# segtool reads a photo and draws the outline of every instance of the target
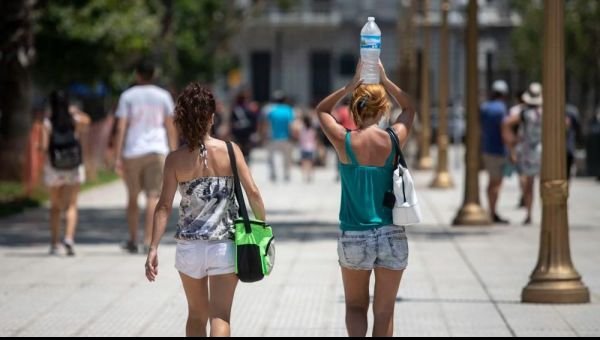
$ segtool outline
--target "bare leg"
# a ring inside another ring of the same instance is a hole
[[[274,141],[270,141],[267,147],[268,153],[268,163],[269,167],[270,179],[271,181],[275,181],[277,177],[276,175],[275,166],[275,156],[276,146]]]
[[[129,195],[127,211],[127,220],[129,228],[130,238],[130,242],[133,242],[133,244],[137,244],[137,237],[139,222],[139,217],[138,196],[139,192],[137,193],[130,193]]]
[[[147,197],[147,201],[145,215],[145,225],[144,240],[143,242],[144,246],[149,246],[151,242],[153,225],[153,218],[156,206],[160,196],[152,194]]]
[[[370,301],[369,290],[369,282],[372,271],[354,270],[341,267],[344,286],[346,309],[346,326],[349,337],[365,337],[367,332],[368,324],[367,315]]]
[[[490,178],[490,179],[487,192],[489,205],[492,216],[493,217],[497,215],[497,203],[501,186],[502,184],[502,178]]]
[[[75,185],[66,187],[66,195],[68,199],[67,205],[66,216],[66,223],[65,242],[70,242],[71,244],[74,240],[76,228],[78,221],[78,213],[77,202],[79,190],[79,185]]]
[[[373,337],[393,337],[394,313],[394,309],[397,295],[403,273],[403,271],[397,271],[381,268],[375,268],[375,290],[373,310],[374,316],[374,320]]]
[[[312,182],[314,178],[314,160],[308,160],[308,170],[309,182]]]
[[[306,160],[302,160],[302,168],[304,177],[306,182],[310,182],[310,161],[305,159]]]
[[[236,287],[238,282],[238,277],[234,274],[229,274],[225,275],[213,276],[209,277],[210,293],[209,311],[210,323],[210,337],[228,337],[231,335],[230,322],[231,311]]]
[[[503,219],[498,215],[497,210],[497,205],[498,201],[503,180],[503,177],[494,178],[490,177],[487,192],[491,218],[494,223],[504,224],[508,224],[510,222]]]
[[[519,179],[519,184],[521,192],[521,195],[519,204],[519,208],[521,208],[525,207],[525,190],[526,176],[521,176],[520,174]]]
[[[61,194],[63,190],[63,187],[50,187],[50,225],[51,247],[55,247],[59,242],[59,238],[61,218],[62,206],[62,201]]]
[[[532,220],[532,215],[533,197],[534,183],[535,177],[529,176],[527,176],[525,180],[524,191],[524,193],[525,203],[527,211],[527,216],[525,222],[525,224],[531,224]]]
[[[284,154],[284,176],[286,181],[289,181],[291,177],[290,176],[291,167],[292,163],[292,144],[287,141],[283,141],[285,142],[281,142],[280,150],[282,150]]]
[[[206,337],[207,333],[206,328],[209,315],[208,310],[209,305],[208,296],[208,278],[194,279],[180,272],[180,275],[184,288],[188,304],[188,317],[186,325],[186,337]]]

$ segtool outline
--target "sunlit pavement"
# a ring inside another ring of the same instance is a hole
[[[463,199],[462,178],[459,150],[451,153],[451,171],[457,185],[453,190],[437,191],[426,188],[434,175],[430,172],[414,172],[426,221],[422,225],[409,227],[410,263],[398,296],[395,317],[395,334],[399,336],[600,336],[600,204],[600,184],[590,179],[577,179],[572,183],[569,212],[571,224],[571,247],[574,263],[592,293],[592,303],[584,305],[536,305],[520,303],[520,295],[537,260],[540,231],[539,198],[534,227],[520,226],[525,212],[515,209],[519,194],[516,178],[509,179],[502,192],[499,213],[512,221],[514,225],[476,228],[455,228],[449,226]],[[176,208],[167,234],[160,249],[160,274],[157,282],[150,284],[143,278],[145,256],[125,254],[118,246],[127,236],[124,209],[126,198],[123,184],[118,182],[81,194],[81,218],[75,258],[47,256],[49,239],[47,210],[39,209],[0,221],[0,336],[183,336],[187,311],[183,291],[174,265],[174,228]],[[339,183],[335,182],[334,161],[325,169],[318,169],[315,183],[307,184],[301,181],[299,170],[295,169],[291,183],[270,183],[263,152],[258,151],[253,169],[254,175],[264,195],[270,223],[274,226],[277,239],[277,258],[274,273],[260,283],[240,284],[237,291],[232,318],[232,330],[234,336],[345,336],[344,299],[336,252],[337,216],[339,201]],[[487,180],[482,173],[482,185]]]

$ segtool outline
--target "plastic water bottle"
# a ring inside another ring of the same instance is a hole
[[[375,22],[375,17],[369,17],[367,22],[361,31],[361,44],[360,48],[362,65],[361,78],[364,84],[380,84],[380,74],[378,65],[380,56],[381,46],[381,31]]]

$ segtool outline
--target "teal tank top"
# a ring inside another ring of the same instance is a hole
[[[340,227],[343,231],[365,231],[393,224],[392,209],[383,206],[385,193],[392,190],[393,185],[394,157],[395,153],[393,148],[384,166],[382,167],[360,165],[351,147],[351,135],[348,131],[345,138],[346,151],[351,164],[339,164],[339,168],[342,188],[341,192]]]

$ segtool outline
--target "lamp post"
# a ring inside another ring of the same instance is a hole
[[[480,205],[479,186],[479,176],[480,134],[481,134],[478,101],[478,91],[479,89],[478,80],[478,0],[469,0],[468,9],[468,19],[466,33],[466,90],[467,130],[467,146],[465,160],[466,165],[465,180],[465,196],[463,205],[460,209],[453,223],[456,226],[478,226],[491,224],[490,217]]]
[[[430,154],[431,130],[430,102],[429,83],[429,53],[431,45],[431,35],[428,18],[429,4],[429,0],[423,0],[423,38],[421,66],[421,72],[420,76],[421,80],[421,97],[420,110],[421,128],[419,154],[419,159],[417,167],[420,170],[430,170],[433,166],[433,160]]]
[[[529,284],[523,289],[521,301],[535,303],[586,303],[590,301],[589,289],[582,283],[581,277],[573,266],[570,253],[568,217],[567,211],[568,183],[566,178],[565,139],[565,89],[564,0],[545,0],[544,5],[544,33],[543,96],[542,168],[541,177],[542,217],[540,248],[537,264],[531,276]]]
[[[445,189],[453,187],[453,182],[448,169],[448,148],[449,144],[448,129],[448,114],[447,107],[448,103],[449,57],[449,33],[448,24],[449,0],[442,0],[441,16],[442,20],[440,34],[440,72],[438,116],[438,129],[437,133],[438,155],[438,162],[435,176],[431,186],[433,188]]]

